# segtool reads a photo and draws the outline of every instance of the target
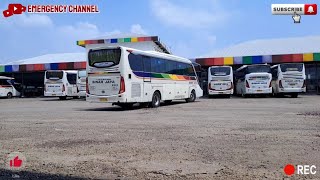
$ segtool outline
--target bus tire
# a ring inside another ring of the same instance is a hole
[[[293,93],[292,95],[291,93],[291,98],[297,98],[298,97],[298,93]]]
[[[12,93],[10,92],[8,93],[7,94],[7,98],[10,99],[13,97]]]
[[[194,102],[196,99],[196,94],[194,90],[192,90],[192,91],[189,98],[186,99],[187,104],[189,102]]]
[[[161,96],[159,92],[157,91],[155,91],[152,97],[152,102],[151,100],[150,107],[152,108],[156,108],[160,106],[161,98]]]
[[[169,104],[171,104],[172,100],[165,100],[164,103],[168,105]]]
[[[60,100],[66,100],[66,96],[61,96],[63,97],[59,97]]]

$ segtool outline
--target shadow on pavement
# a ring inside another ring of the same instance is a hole
[[[79,109],[78,111],[116,111],[128,111],[144,109],[159,109],[157,108],[152,108],[145,106],[140,106],[139,103],[136,103],[132,108],[128,109],[124,109],[119,106],[115,105],[111,107],[94,108]],[[186,104],[186,102],[184,101],[175,101],[168,104],[162,102],[159,108],[168,106],[172,106],[180,104]],[[192,103],[196,103],[199,101],[194,101],[196,102],[192,102]]]
[[[4,169],[0,169],[0,179],[10,180],[31,180],[35,179],[48,180],[83,180],[88,178],[74,177],[61,175],[53,174],[39,173],[35,172],[23,171],[13,171]]]

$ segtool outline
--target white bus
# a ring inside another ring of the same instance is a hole
[[[259,65],[244,65],[238,69],[237,69],[235,73],[236,89],[236,94],[239,95],[243,95],[241,96],[246,97],[249,95],[267,95],[272,93],[271,80],[272,80],[271,69],[270,65],[265,64],[261,64]]]
[[[233,71],[231,66],[213,66],[208,68],[208,96],[210,97],[213,95],[227,95],[229,98],[233,93]]]
[[[301,93],[306,92],[306,79],[305,68],[303,63],[286,63],[282,64],[279,64],[272,66],[272,74],[273,78],[272,83],[272,89],[273,95],[291,95],[291,97],[296,98],[298,97],[298,93]]]
[[[147,104],[154,108],[160,106],[160,101],[164,101],[165,103],[169,103],[173,100],[184,99],[188,102],[193,102],[198,97],[202,96],[203,92],[198,83],[196,74],[193,66],[190,60],[175,56],[157,52],[149,51],[144,51],[123,47],[113,47],[111,48],[105,47],[88,50],[87,77],[87,101],[94,102],[109,102],[114,105],[118,105],[124,108],[130,108],[134,103]]]
[[[64,100],[68,97],[78,98],[77,79],[77,71],[61,70],[49,70],[45,72],[44,85],[44,96],[49,97],[59,97],[60,100]]]
[[[14,78],[10,77],[0,76],[0,97],[5,97],[10,98],[19,96],[22,94],[19,92],[19,88],[17,87],[20,85],[14,82]]]
[[[80,97],[85,97],[86,95],[86,70],[79,70],[78,73],[77,79],[78,95]]]

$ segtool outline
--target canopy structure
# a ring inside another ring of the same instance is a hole
[[[59,54],[49,54],[41,56],[25,59],[9,63],[5,65],[0,65],[0,73],[2,72],[6,73],[15,72],[32,72],[36,71],[55,70],[62,70],[66,69],[70,70],[79,69],[85,69],[86,67],[86,60],[85,53],[63,53]]]
[[[308,36],[310,37],[288,38],[273,39],[259,40],[249,41],[220,50],[214,52],[204,56],[200,58],[196,58],[195,61],[203,66],[226,65],[258,64],[263,63],[269,63],[274,64],[279,63],[302,62],[309,62],[320,61],[320,36]]]
[[[161,43],[159,37],[157,36],[140,36],[138,35],[133,37],[127,37],[122,35],[117,37],[115,36],[112,38],[108,38],[110,37],[105,38],[89,40],[83,40],[77,41],[77,45],[84,47],[91,47],[91,46],[104,44],[108,46],[124,46],[134,48],[141,50],[150,50],[157,51],[165,53],[170,54],[169,50],[167,49],[165,45]]]

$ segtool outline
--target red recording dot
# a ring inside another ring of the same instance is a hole
[[[289,176],[294,174],[295,168],[292,164],[287,164],[284,168],[284,170],[285,174]]]

